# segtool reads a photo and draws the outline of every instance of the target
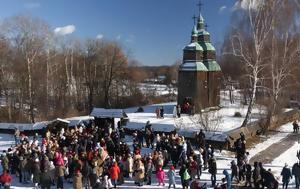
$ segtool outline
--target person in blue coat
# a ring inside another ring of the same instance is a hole
[[[223,170],[223,174],[225,175],[226,183],[226,189],[231,189],[231,176],[228,172],[227,170]]]
[[[171,165],[169,170],[167,174],[169,181],[169,187],[167,188],[171,188],[172,185],[175,189],[176,182],[175,181],[175,169],[173,165]]]
[[[285,163],[285,165],[282,170],[281,172],[283,187],[283,189],[287,189],[289,183],[291,178],[292,178],[292,174],[290,168],[289,168],[287,163]]]

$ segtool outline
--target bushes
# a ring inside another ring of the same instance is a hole
[[[242,117],[241,113],[239,112],[235,112],[234,115],[234,117]]]

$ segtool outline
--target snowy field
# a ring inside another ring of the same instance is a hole
[[[190,136],[194,134],[199,131],[202,127],[199,123],[199,115],[192,116],[184,114],[179,118],[174,118],[173,114],[173,110],[176,105],[176,102],[170,102],[168,103],[156,104],[143,107],[144,112],[136,113],[138,107],[125,109],[130,121],[127,124],[126,128],[134,130],[139,129],[143,129],[148,120],[152,125],[153,130],[157,131],[161,131],[170,132],[176,130],[181,134],[185,136]],[[246,114],[247,110],[247,106],[241,105],[241,97],[237,90],[233,92],[235,101],[233,104],[230,103],[229,98],[228,91],[221,91],[221,100],[220,109],[215,111],[210,111],[206,116],[211,120],[215,120],[208,123],[211,125],[210,132],[207,133],[208,138],[220,139],[221,140],[226,138],[224,133],[234,129],[240,127]],[[263,117],[263,107],[255,106],[253,109],[253,115],[250,121],[255,121]],[[156,119],[155,109],[163,107],[165,112],[164,119]],[[239,112],[243,117],[234,117],[235,112]]]

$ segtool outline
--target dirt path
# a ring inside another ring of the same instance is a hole
[[[293,146],[295,142],[299,140],[299,138],[300,134],[291,133],[284,138],[278,142],[273,144],[266,149],[264,151],[260,152],[251,158],[250,161],[251,164],[255,162],[255,161],[265,163],[263,164],[270,163],[275,159],[275,158],[279,156],[287,150],[292,146]]]

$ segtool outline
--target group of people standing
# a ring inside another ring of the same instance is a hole
[[[9,188],[12,178],[10,174],[16,175],[20,183],[27,185],[31,185],[35,188],[50,189],[54,184],[57,189],[63,189],[68,182],[75,189],[91,189],[116,188],[127,180],[132,179],[137,186],[153,185],[155,178],[158,185],[174,188],[180,183],[184,189],[189,188],[192,180],[202,179],[202,172],[207,170],[210,175],[211,186],[216,189],[232,189],[232,184],[253,188],[279,188],[279,183],[270,169],[266,170],[261,162],[254,162],[253,167],[249,162],[249,154],[246,150],[246,137],[242,132],[234,145],[236,153],[236,161],[231,161],[231,166],[222,171],[223,177],[220,183],[217,182],[218,166],[214,148],[206,140],[205,132],[201,130],[197,133],[195,145],[176,132],[168,133],[155,133],[150,122],[147,122],[144,129],[133,133],[132,138],[132,146],[129,146],[120,134],[119,129],[108,125],[96,125],[92,123],[88,125],[79,125],[74,128],[61,128],[57,131],[47,130],[41,138],[37,135],[31,138],[16,130],[15,136],[16,144],[3,153],[1,157],[1,164],[4,172],[0,177],[0,181],[4,187]],[[286,189],[293,175],[295,178],[297,189],[300,185],[300,163],[295,163],[291,170],[286,164],[281,172],[284,189]],[[143,146],[152,149],[150,153],[142,153]],[[176,183],[177,174],[181,179]],[[202,189],[207,187],[203,184]]]

